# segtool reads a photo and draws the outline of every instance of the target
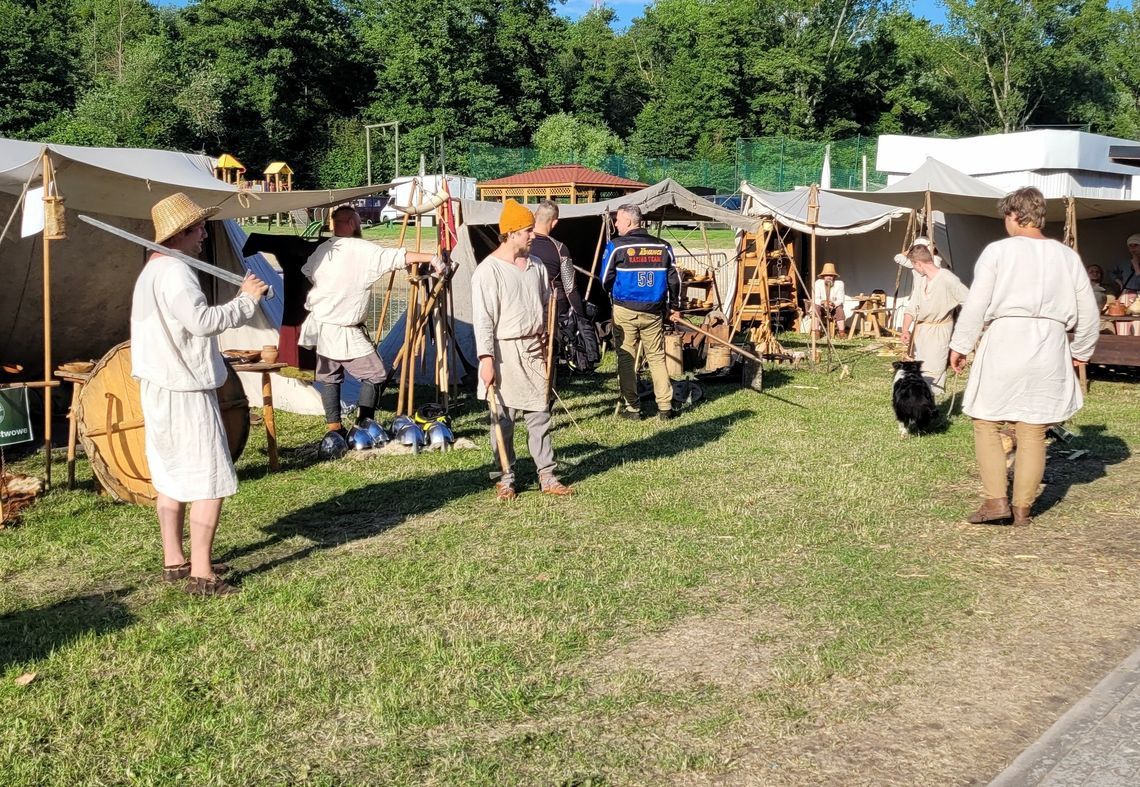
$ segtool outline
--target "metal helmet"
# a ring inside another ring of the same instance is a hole
[[[418,453],[421,447],[425,445],[427,441],[423,430],[417,425],[413,423],[411,424],[405,424],[396,435],[396,441],[404,445],[412,447],[414,452]]]
[[[329,431],[322,439],[318,448],[318,457],[323,460],[338,459],[346,455],[349,449],[348,443],[343,435],[337,431]]]
[[[446,424],[439,421],[428,423],[426,430],[426,436],[428,447],[434,450],[447,451],[455,441],[454,435],[450,427]]]
[[[451,421],[446,409],[441,405],[437,403],[426,403],[417,408],[414,418],[415,422],[425,429],[433,422],[439,422],[450,425]]]
[[[373,447],[379,447],[389,442],[391,438],[385,429],[377,422],[371,419],[360,419],[355,426],[365,430],[371,438],[373,443]]]
[[[373,441],[367,430],[358,425],[354,425],[348,434],[347,441],[350,447],[355,450],[367,450],[373,448]]]
[[[397,415],[393,421],[391,429],[393,435],[397,435],[406,425],[415,424],[412,418],[406,415]]]

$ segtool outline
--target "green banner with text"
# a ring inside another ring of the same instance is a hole
[[[31,441],[33,437],[28,401],[28,388],[23,388],[0,389],[0,446],[8,446]]]

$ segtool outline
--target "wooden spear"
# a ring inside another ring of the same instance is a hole
[[[493,428],[496,440],[497,452],[502,472],[505,476],[510,474],[510,466],[506,450],[502,428],[498,414],[497,397],[497,393],[495,385],[493,383],[487,386],[487,397],[493,424]]]

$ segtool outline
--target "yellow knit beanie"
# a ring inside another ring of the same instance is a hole
[[[499,231],[505,235],[517,231],[533,227],[535,223],[533,214],[525,207],[512,199],[506,199],[499,220]]]

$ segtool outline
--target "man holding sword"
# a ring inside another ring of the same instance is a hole
[[[239,590],[218,576],[218,568],[211,563],[211,550],[224,498],[236,493],[238,485],[222,421],[216,391],[226,379],[228,372],[215,339],[223,331],[249,322],[268,286],[251,274],[243,279],[237,297],[226,303],[209,307],[192,266],[175,256],[152,251],[134,286],[131,317],[132,376],[138,379],[145,426],[145,452],[158,498],[156,505],[164,555],[163,580],[171,582],[189,578],[184,590],[192,595],[219,596],[234,594]],[[207,237],[205,220],[217,213],[219,208],[201,208],[183,193],[177,193],[158,202],[152,209],[156,242],[181,255],[197,258]],[[186,561],[183,545],[186,504],[190,504],[190,560]]]

